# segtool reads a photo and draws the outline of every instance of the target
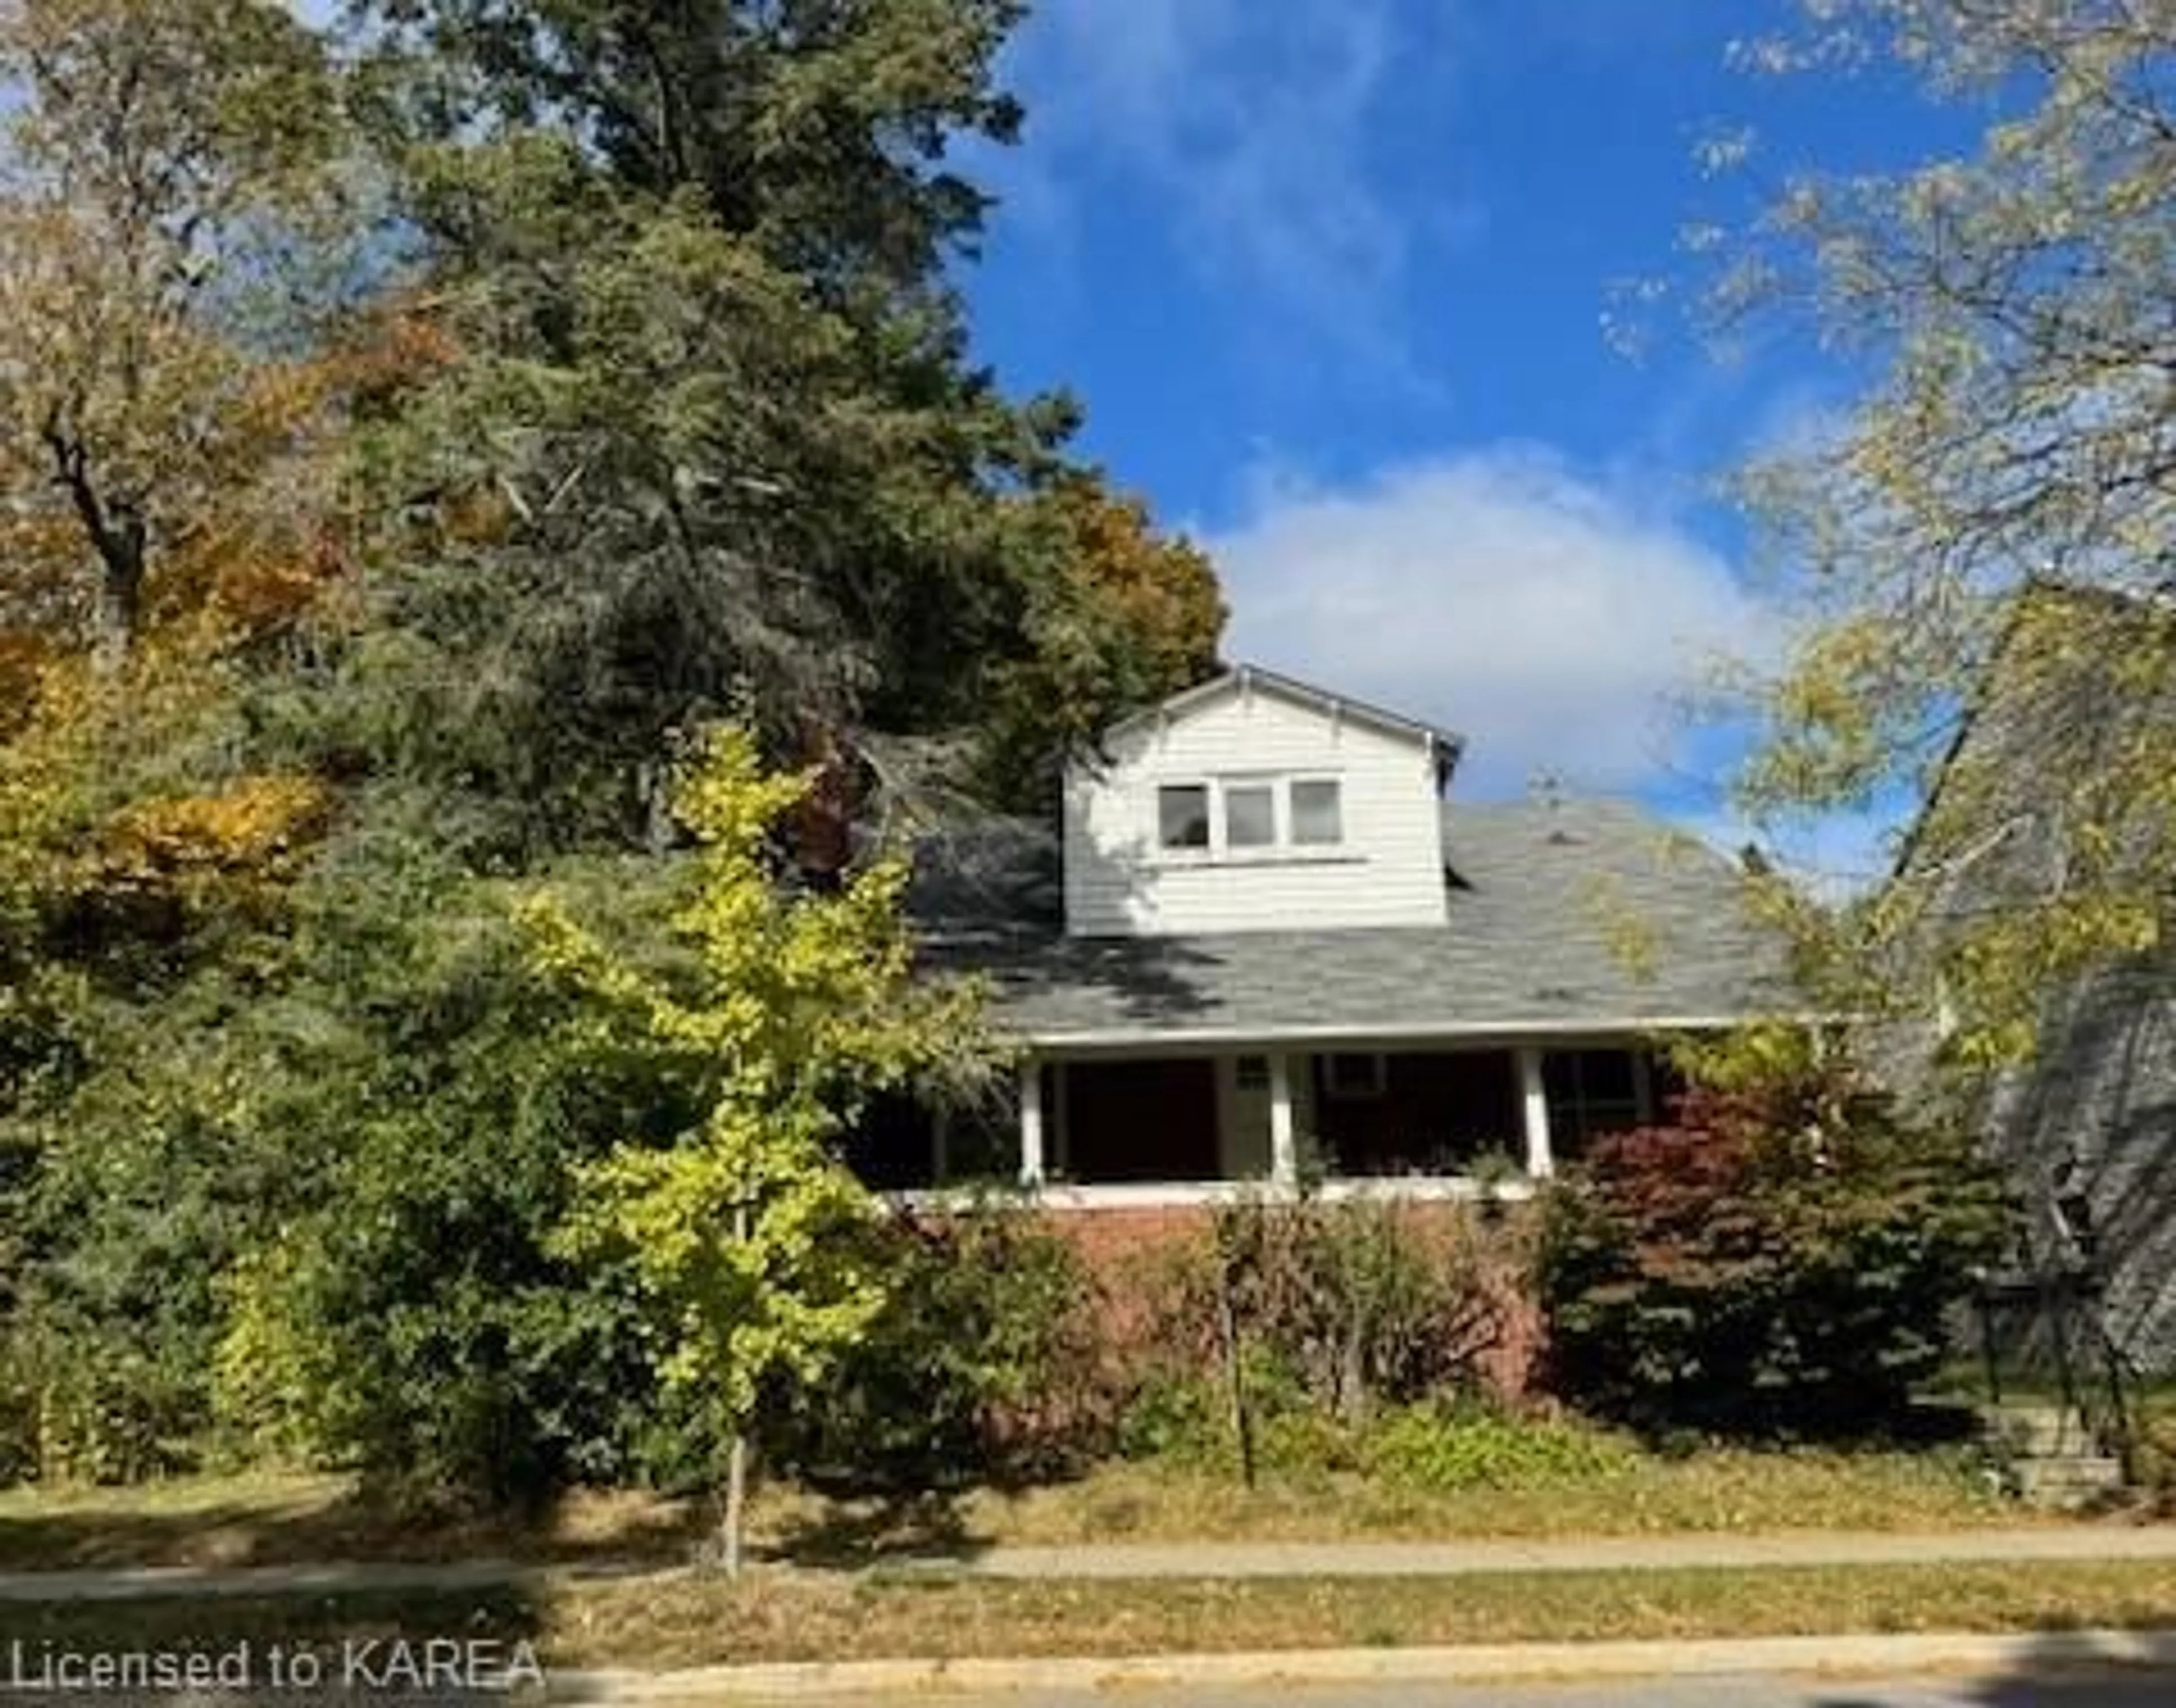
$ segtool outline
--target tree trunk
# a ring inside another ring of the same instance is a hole
[[[117,670],[131,650],[139,625],[144,568],[144,537],[140,524],[132,523],[128,532],[114,543],[112,556],[101,547],[104,567],[97,610],[95,658],[101,669]]]
[[[1349,1313],[1341,1340],[1337,1380],[1337,1410],[1345,1423],[1356,1426],[1364,1422],[1368,1412],[1367,1367],[1368,1317],[1362,1305],[1356,1301]]]
[[[1243,1486],[1251,1490],[1255,1486],[1256,1476],[1251,1417],[1246,1394],[1232,1277],[1228,1262],[1220,1266],[1218,1292],[1219,1324],[1232,1426]]]
[[[42,433],[54,463],[54,481],[66,492],[99,562],[99,582],[94,639],[94,658],[101,669],[115,670],[127,659],[139,625],[149,533],[140,503],[130,498],[111,498],[101,492],[91,471],[88,448],[70,426],[61,406],[48,411]]]
[[[742,1566],[749,1419],[737,1408],[728,1457],[726,1505],[720,1551],[727,1577],[737,1579]],[[733,1237],[737,1243],[746,1243],[749,1233],[749,1210],[744,1200],[735,1205],[733,1215]]]
[[[721,1550],[724,1569],[729,1578],[737,1579],[742,1569],[748,1439],[745,1428],[737,1427],[729,1449],[726,1504]]]

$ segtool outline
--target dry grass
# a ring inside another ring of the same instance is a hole
[[[730,1661],[1021,1655],[1116,1655],[1193,1651],[1927,1630],[2053,1629],[2081,1625],[2152,1626],[2176,1618],[2176,1563],[1545,1574],[1412,1580],[1072,1581],[771,1580],[736,1586],[693,1580],[661,1586],[585,1587],[549,1609],[546,1651],[581,1663],[671,1667]]]
[[[1945,1454],[1758,1453],[1719,1448],[1680,1460],[1641,1459],[1618,1471],[1522,1488],[1423,1494],[1350,1476],[1267,1481],[1250,1493],[1227,1477],[1150,1465],[1107,1464],[1080,1480],[1009,1493],[985,1489],[893,1502],[831,1499],[785,1488],[764,1491],[753,1506],[751,1532],[758,1546],[808,1564],[854,1564],[906,1553],[957,1553],[993,1546],[1201,1541],[1308,1542],[1749,1532],[1796,1529],[1907,1531],[2049,1522],[1993,1494],[1964,1457]],[[0,1492],[0,1569],[53,1569],[151,1564],[210,1567],[335,1560],[432,1560],[493,1557],[543,1563],[613,1558],[677,1565],[710,1522],[703,1504],[633,1493],[578,1493],[534,1523],[418,1514],[377,1499],[342,1477],[253,1474],[114,1488],[40,1488]]]
[[[600,1558],[677,1560],[704,1520],[689,1504],[638,1493],[578,1492],[534,1522],[448,1513],[426,1515],[371,1495],[351,1477],[326,1474],[253,1472],[232,1476],[188,1477],[123,1487],[34,1486],[0,1491],[0,1569],[51,1569],[160,1565],[209,1568],[354,1560],[435,1561],[478,1558],[572,1562]]]
[[[1446,1579],[1115,1582],[857,1578],[760,1572],[737,1585],[687,1577],[481,1596],[399,1596],[9,1607],[8,1635],[28,1642],[87,1648],[223,1649],[237,1642],[335,1645],[353,1636],[530,1638],[551,1666],[662,1668],[702,1664],[823,1659],[1136,1654],[1163,1651],[1929,1630],[2049,1630],[2086,1626],[2150,1627],[2176,1623],[2176,1562],[1515,1575]]]
[[[756,1515],[762,1535],[797,1553],[830,1561],[873,1553],[941,1552],[982,1546],[1202,1541],[1312,1542],[1766,1532],[1779,1530],[1927,1531],[2056,1522],[2000,1497],[1965,1455],[1952,1454],[1765,1452],[1717,1448],[1681,1460],[1642,1458],[1617,1471],[1525,1487],[1425,1493],[1350,1476],[1267,1481],[1250,1493],[1227,1477],[1151,1465],[1107,1464],[1080,1480],[1009,1493],[979,1489],[955,1500],[925,1499],[900,1505],[820,1499],[787,1490],[769,1493]]]

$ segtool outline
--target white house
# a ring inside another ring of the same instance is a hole
[[[1644,1123],[1661,1113],[1668,1071],[1653,1047],[1662,1035],[1718,1028],[1789,1006],[1779,946],[1747,917],[1738,868],[1625,802],[1553,799],[1466,807],[1446,798],[1463,743],[1454,733],[1259,668],[1242,666],[1118,726],[1097,758],[1069,769],[1059,845],[1018,824],[987,826],[925,848],[914,900],[936,962],[991,980],[997,1020],[1026,1047],[1015,1101],[992,1118],[949,1118],[922,1138],[886,1134],[878,1176],[894,1186],[1015,1172],[1054,1206],[1160,1205],[1210,1200],[1247,1181],[1289,1186],[1312,1168],[1336,1190],[1391,1176],[1409,1193],[1467,1194],[1480,1172],[1543,1177],[1596,1133]]]

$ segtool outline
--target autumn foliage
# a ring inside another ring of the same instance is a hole
[[[1602,1138],[1550,1204],[1542,1270],[1557,1384],[1580,1404],[1654,1431],[1687,1428],[1734,1433],[1849,1435],[1882,1431],[1902,1422],[1911,1386],[1944,1356],[1945,1316],[1976,1265],[1994,1258],[2005,1225],[2000,1191],[1961,1136],[1905,1123],[1843,1063],[1812,1053],[1751,1084],[1694,1090],[1682,1100],[1672,1124]]]

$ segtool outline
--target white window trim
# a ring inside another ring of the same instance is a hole
[[[1213,791],[1217,808],[1217,821],[1212,827],[1212,848],[1221,839],[1224,856],[1232,861],[1272,857],[1289,846],[1289,808],[1276,776],[1231,775],[1215,778]],[[1266,842],[1233,846],[1230,840],[1230,797],[1235,791],[1257,791],[1266,794],[1270,802],[1270,835]]]
[[[1149,779],[1149,817],[1156,862],[1172,866],[1342,863],[1357,859],[1350,835],[1348,792],[1342,772],[1309,770],[1298,771],[1248,770],[1165,775]],[[1293,786],[1304,783],[1329,783],[1338,789],[1339,839],[1335,841],[1299,842],[1294,840]],[[1168,846],[1162,840],[1161,797],[1165,789],[1200,788],[1206,792],[1209,840],[1205,846]],[[1234,847],[1228,840],[1227,790],[1248,787],[1266,788],[1270,792],[1273,838],[1269,843]]]
[[[1351,846],[1346,811],[1348,802],[1343,775],[1332,772],[1303,771],[1288,774],[1284,781],[1286,846],[1302,857],[1334,854]],[[1298,785],[1319,783],[1331,785],[1336,788],[1338,835],[1336,840],[1299,842],[1292,837],[1297,816],[1293,803],[1293,792]]]
[[[1218,819],[1221,802],[1213,780],[1206,777],[1172,777],[1155,779],[1151,785],[1150,814],[1157,858],[1172,863],[1208,863],[1215,859],[1221,838]],[[1205,846],[1166,844],[1163,835],[1162,797],[1166,791],[1193,788],[1203,790],[1209,841]]]

